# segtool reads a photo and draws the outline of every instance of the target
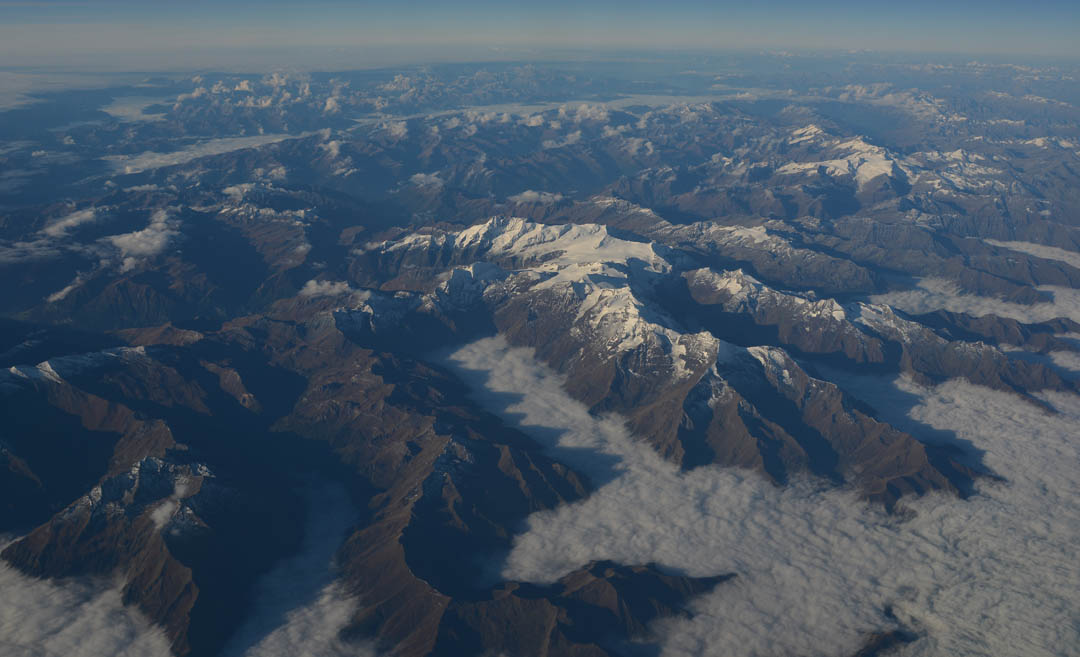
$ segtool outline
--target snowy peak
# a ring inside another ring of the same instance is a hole
[[[882,147],[871,144],[859,137],[842,140],[827,137],[825,133],[815,126],[808,127],[794,131],[789,139],[790,144],[798,146],[815,147],[812,152],[828,157],[818,160],[800,160],[789,162],[778,168],[776,172],[783,175],[803,175],[820,171],[832,177],[849,176],[854,179],[860,191],[867,187],[873,181],[881,177],[892,177],[902,174],[903,170],[888,151]]]
[[[846,319],[846,313],[843,307],[833,299],[816,300],[795,294],[780,292],[769,287],[740,269],[722,272],[717,272],[711,269],[704,268],[688,272],[684,275],[696,298],[720,303],[730,312],[775,308],[782,308],[793,318],[830,320],[843,323]]]
[[[492,257],[513,256],[528,260],[551,260],[558,265],[579,264],[589,262],[625,262],[632,259],[658,264],[663,261],[656,253],[652,245],[613,237],[605,226],[593,224],[571,224],[551,225],[535,223],[519,218],[503,218],[499,217],[471,227],[457,234],[454,239],[454,247],[460,249],[475,249]]]

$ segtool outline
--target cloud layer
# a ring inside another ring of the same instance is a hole
[[[134,174],[153,169],[183,164],[202,157],[218,155],[238,150],[256,147],[289,139],[298,138],[308,135],[269,134],[244,137],[233,137],[207,140],[170,153],[146,152],[136,155],[109,156],[103,159],[110,160],[119,174]]]
[[[1080,290],[1053,286],[1043,286],[1037,289],[1053,293],[1053,302],[1028,305],[1009,302],[989,297],[961,293],[954,282],[938,278],[925,278],[920,280],[916,288],[876,295],[870,298],[871,302],[887,304],[909,313],[918,314],[944,309],[954,312],[962,312],[978,316],[993,314],[1028,323],[1037,323],[1064,316],[1080,322]]]
[[[569,464],[588,473],[592,456],[602,453],[618,457],[620,475],[582,502],[531,516],[525,533],[519,536],[501,574],[506,577],[548,582],[591,560],[606,558],[628,563],[653,562],[697,576],[735,571],[739,577],[693,603],[695,618],[663,621],[655,628],[664,641],[664,655],[850,655],[874,632],[897,627],[886,610],[920,637],[902,650],[908,655],[1053,655],[1080,644],[1078,585],[1080,581],[1080,492],[1075,471],[1079,457],[1075,426],[1080,414],[1077,397],[1061,395],[1046,398],[1063,412],[1053,417],[1014,396],[953,381],[927,390],[901,378],[894,382],[870,378],[847,382],[894,423],[913,431],[928,426],[955,433],[986,452],[983,460],[1008,481],[979,483],[979,494],[968,501],[935,494],[908,503],[914,517],[904,520],[863,504],[851,492],[824,489],[806,480],[777,489],[753,473],[709,467],[683,473],[634,440],[617,419],[593,417],[563,392],[559,378],[535,362],[530,351],[510,348],[498,337],[467,345],[448,360],[477,391],[478,400],[523,429],[545,427],[563,430],[557,443],[582,457]]]
[[[342,486],[331,484],[314,484],[308,489],[309,509],[304,540],[299,553],[281,562],[261,580],[255,591],[255,602],[249,618],[226,650],[226,655],[237,657],[326,657],[375,655],[369,646],[343,642],[338,635],[355,610],[355,601],[345,595],[335,580],[334,557],[357,513]]]
[[[102,582],[67,580],[53,582],[26,577],[0,560],[0,654],[15,657],[98,657],[105,655],[120,657],[170,657],[169,644],[162,631],[153,627],[135,609],[123,607],[121,589],[115,586],[101,587]]]

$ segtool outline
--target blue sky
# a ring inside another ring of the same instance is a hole
[[[470,53],[553,49],[858,49],[985,54],[1023,54],[1080,57],[1080,1],[1030,0],[1023,2],[957,0],[855,1],[851,0],[708,2],[697,0],[673,0],[666,2],[540,0],[532,2],[481,0],[438,2],[431,0],[375,1],[317,0],[306,2],[235,0],[133,0],[0,0],[0,66],[76,63],[86,55],[126,57],[141,53],[147,60],[185,61],[208,51],[289,48],[357,48],[401,57],[460,58]]]

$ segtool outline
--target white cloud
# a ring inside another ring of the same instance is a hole
[[[313,485],[308,491],[309,509],[303,543],[297,555],[282,562],[260,580],[255,590],[253,611],[224,652],[229,656],[262,657],[299,657],[374,656],[374,650],[368,645],[342,641],[340,634],[355,611],[355,600],[347,596],[335,581],[334,555],[343,542],[356,514],[347,492],[339,484]]]
[[[607,106],[600,104],[593,104],[583,103],[572,109],[569,105],[564,105],[559,108],[558,113],[561,118],[569,118],[576,122],[591,121],[606,121],[610,118]]]
[[[263,83],[276,88],[285,87],[288,83],[288,76],[279,72],[275,72],[270,75],[264,76]]]
[[[163,633],[151,625],[135,608],[123,606],[120,587],[101,588],[101,582],[71,579],[48,581],[27,577],[0,560],[0,649],[0,654],[16,657],[99,657],[104,654],[122,657],[167,657],[171,655],[168,641]]]
[[[1028,323],[1037,323],[1064,316],[1080,322],[1080,290],[1053,286],[1042,286],[1037,289],[1053,293],[1053,302],[1028,305],[1009,302],[993,298],[961,293],[955,283],[947,279],[929,278],[920,279],[915,289],[891,292],[870,297],[871,302],[887,304],[913,314],[921,314],[943,309],[955,312],[962,312],[977,316],[992,314]]]
[[[654,147],[651,141],[638,137],[625,139],[624,149],[631,155],[636,155],[643,150],[645,155],[652,155],[654,151]]]
[[[628,563],[654,562],[698,576],[734,572],[738,577],[692,603],[694,618],[663,620],[654,628],[664,640],[664,655],[841,655],[854,653],[871,632],[895,627],[884,611],[887,607],[920,638],[899,652],[908,655],[1062,655],[1079,644],[1077,585],[1080,580],[1080,492],[1075,467],[1080,458],[1075,429],[1080,413],[1077,396],[1054,393],[1046,398],[1063,412],[1052,416],[1015,396],[954,381],[927,390],[904,380],[859,379],[853,386],[892,421],[909,430],[924,425],[951,432],[985,451],[984,461],[1008,482],[983,481],[969,501],[938,493],[907,502],[915,517],[903,520],[860,502],[852,491],[829,489],[807,479],[776,488],[752,472],[708,467],[683,472],[631,437],[619,420],[592,416],[563,392],[560,378],[535,363],[530,350],[507,348],[501,337],[470,344],[450,356],[450,363],[476,391],[477,400],[521,428],[548,427],[562,430],[557,439],[559,457],[586,474],[611,466],[595,465],[600,454],[616,458],[615,478],[581,502],[529,516],[527,532],[517,537],[502,576],[548,582],[595,558]]]
[[[172,239],[179,235],[176,221],[171,220],[168,210],[157,210],[152,214],[150,223],[144,229],[124,234],[110,236],[103,239],[120,250],[121,255],[124,259],[124,270],[132,268],[140,258],[152,257],[161,253],[167,248]]]
[[[46,239],[38,239],[30,242],[6,242],[0,241],[0,263],[6,264],[58,257],[66,252],[55,241]]]
[[[985,240],[988,244],[1020,252],[1040,258],[1059,261],[1080,269],[1080,253],[1076,252],[1029,242],[1011,241]]]
[[[168,153],[149,152],[133,155],[108,156],[102,159],[110,161],[116,170],[125,174],[132,174],[159,168],[183,164],[202,157],[217,155],[305,136],[301,135],[269,134],[252,136],[214,139],[191,145],[183,149]]]
[[[41,232],[52,237],[62,237],[66,235],[69,230],[80,225],[93,222],[97,219],[97,212],[95,208],[91,207],[79,210],[59,218],[44,228]]]
[[[165,118],[165,114],[146,114],[145,109],[156,104],[169,101],[169,97],[121,97],[114,100],[109,104],[100,109],[114,118],[124,122],[159,121]]]
[[[84,278],[82,274],[79,274],[65,287],[49,295],[46,299],[47,302],[54,303],[61,300],[84,283]]]
[[[178,108],[179,105],[189,100],[200,98],[208,94],[208,90],[204,87],[201,86],[194,89],[192,92],[180,94],[176,97],[174,108]]]
[[[374,657],[377,653],[371,645],[365,643],[345,642],[339,636],[340,631],[346,626],[355,610],[355,602],[344,595],[339,584],[330,584],[318,592],[317,598],[307,605],[288,612],[283,623],[242,654],[246,657]]]
[[[313,279],[306,282],[299,293],[300,296],[309,297],[334,296],[347,293],[351,291],[349,284],[344,281],[333,281],[315,280]]]
[[[561,139],[550,139],[542,141],[542,147],[545,149],[552,149],[575,144],[580,141],[582,134],[580,130],[568,134]]]
[[[524,118],[521,121],[522,124],[528,127],[539,127],[543,126],[545,121],[543,116],[539,114],[535,114]]]
[[[526,191],[508,197],[509,201],[517,203],[531,203],[552,204],[561,201],[563,198],[562,194],[543,191],[526,190]]]
[[[410,182],[416,186],[430,186],[441,187],[444,183],[437,173],[418,173],[410,176]]]
[[[405,138],[408,134],[408,127],[407,122],[403,121],[391,122],[383,124],[383,127],[390,136],[399,139]]]
[[[320,145],[320,148],[327,151],[332,158],[338,158],[340,155],[341,142],[337,140],[332,140]]]

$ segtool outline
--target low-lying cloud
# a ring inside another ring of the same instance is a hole
[[[170,657],[169,642],[161,630],[152,626],[136,609],[123,606],[121,588],[98,580],[71,580],[48,581],[25,576],[0,560],[0,654],[12,657],[100,657],[104,655],[120,657]]]
[[[666,655],[851,655],[876,631],[895,629],[900,622],[919,637],[900,651],[908,655],[1062,655],[1080,643],[1078,588],[1080,581],[1080,488],[1076,475],[1080,403],[1075,395],[1053,394],[1045,398],[1062,412],[1053,416],[1016,396],[955,381],[924,389],[907,380],[862,379],[845,382],[898,426],[914,431],[928,426],[953,433],[985,452],[982,460],[1006,481],[981,480],[977,495],[966,501],[941,493],[906,502],[914,517],[904,520],[861,502],[852,491],[830,489],[807,479],[779,489],[750,471],[706,467],[684,473],[631,436],[618,418],[597,418],[563,392],[561,378],[536,363],[530,350],[509,348],[500,337],[470,344],[451,355],[448,362],[475,389],[477,400],[527,432],[533,427],[560,428],[560,456],[581,454],[567,463],[588,474],[597,452],[617,457],[618,476],[581,502],[530,516],[527,531],[517,537],[501,574],[507,578],[549,582],[593,559],[612,559],[625,563],[651,562],[696,576],[733,572],[739,576],[692,603],[694,618],[664,620],[655,625]]]
[[[302,137],[307,135],[270,134],[245,137],[238,137],[214,139],[194,144],[179,150],[167,153],[149,152],[133,155],[110,156],[102,159],[109,160],[117,171],[124,174],[134,174],[154,169],[183,164],[202,157],[212,156],[249,148],[253,148],[289,139]]]
[[[169,246],[170,242],[180,234],[178,230],[178,222],[172,219],[168,210],[157,210],[152,215],[149,223],[146,228],[128,233],[110,236],[104,239],[120,251],[124,270],[131,269],[142,259],[159,255]]]
[[[560,193],[555,193],[543,191],[526,190],[526,191],[508,197],[509,201],[517,203],[529,203],[552,204],[561,201],[564,196]]]
[[[577,130],[567,134],[563,137],[559,139],[547,139],[542,142],[542,149],[554,149],[576,144],[580,142],[582,135],[581,130]]]
[[[1029,242],[1014,241],[983,240],[988,244],[1020,252],[1040,258],[1063,262],[1076,268],[1080,268],[1080,253],[1063,249]]]
[[[443,186],[443,181],[437,173],[418,173],[410,176],[410,182],[414,185],[424,187],[424,186],[439,187]]]
[[[1040,286],[1039,290],[1050,292],[1053,296],[1053,302],[1027,305],[1010,302],[994,298],[962,293],[953,281],[937,278],[922,278],[915,289],[890,292],[873,296],[869,299],[874,303],[883,303],[913,314],[927,313],[942,309],[954,312],[962,312],[977,316],[993,314],[1027,323],[1037,323],[1063,316],[1080,322],[1080,290],[1054,286]]]
[[[303,543],[298,554],[281,562],[259,582],[255,592],[253,609],[247,621],[238,631],[224,654],[236,657],[320,657],[352,656],[361,657],[376,654],[368,645],[342,641],[340,633],[355,611],[355,600],[346,595],[335,579],[334,555],[343,542],[356,514],[347,492],[339,484],[313,483],[308,490],[309,508]]]
[[[349,284],[344,281],[335,281],[315,280],[313,279],[306,282],[299,292],[299,296],[308,297],[335,296],[347,293],[351,291]]]

